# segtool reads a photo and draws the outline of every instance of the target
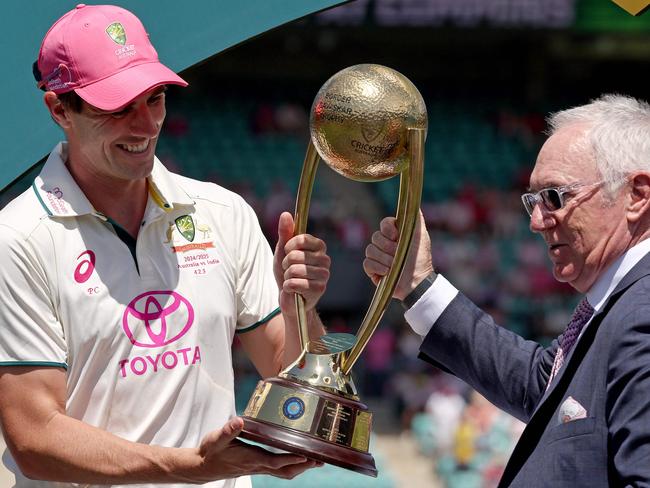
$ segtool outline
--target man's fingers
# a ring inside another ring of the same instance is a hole
[[[311,280],[322,280],[327,281],[330,274],[328,269],[319,266],[315,266],[300,264],[295,264],[287,268],[284,274],[284,279],[287,280],[294,278],[303,278]]]
[[[284,244],[284,250],[285,254],[288,254],[295,250],[318,252],[325,254],[327,250],[326,245],[324,241],[309,234],[301,234],[288,239]]]
[[[378,247],[374,244],[371,244],[366,247],[365,254],[366,258],[370,260],[375,261],[385,266],[390,267],[392,264],[395,258],[393,253],[387,252],[383,249]]]
[[[268,473],[274,476],[285,479],[292,479],[301,474],[305,471],[313,468],[322,466],[322,463],[307,459],[304,462],[295,464],[288,465]]]
[[[239,417],[233,417],[226,422],[222,428],[211,432],[206,435],[200,445],[200,451],[201,455],[206,456],[211,451],[221,451],[225,449],[235,441],[236,437],[240,434],[243,427],[243,420]]]
[[[374,232],[371,238],[371,243],[379,249],[388,254],[394,256],[396,252],[397,248],[397,241],[391,239],[386,237],[383,233],[376,231],[378,232]]]
[[[399,232],[397,226],[397,221],[395,217],[386,217],[380,221],[380,232],[390,240],[397,241],[399,236]]]
[[[294,229],[294,225],[293,216],[288,212],[283,212],[280,216],[278,223],[278,241],[276,247],[276,252],[280,251],[284,255],[284,250],[287,243],[293,236]]]
[[[294,477],[308,469],[315,467],[322,464],[316,461],[309,460],[304,456],[299,454],[287,453],[276,454],[258,445],[253,445],[236,438],[241,432],[243,427],[243,420],[239,417],[235,417],[228,420],[223,427],[208,434],[201,443],[199,450],[204,459],[205,479],[221,479],[237,477],[246,474],[267,474],[289,479]]]
[[[363,266],[364,272],[374,281],[372,282],[378,281],[382,277],[388,274],[390,268],[387,266],[377,261],[372,259],[366,258],[363,262]]]
[[[320,267],[329,269],[331,263],[331,259],[328,255],[324,254],[301,251],[302,250],[293,250],[285,256],[282,262],[282,267],[285,271],[294,265],[304,265]]]
[[[217,442],[220,444],[227,444],[238,436],[241,432],[244,424],[242,419],[239,417],[231,417],[224,425],[221,430],[221,434]]]
[[[287,293],[297,293],[303,295],[305,299],[308,292],[319,294],[323,293],[326,289],[326,280],[314,280],[299,278],[291,278],[284,281],[282,290]]]

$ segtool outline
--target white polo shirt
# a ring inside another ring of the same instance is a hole
[[[277,313],[278,290],[272,272],[272,253],[252,210],[239,196],[216,185],[193,180],[169,173],[157,159],[149,183],[150,193],[142,226],[132,251],[109,220],[94,209],[66,169],[66,143],[56,146],[33,186],[0,211],[0,252],[4,263],[0,279],[0,365],[41,365],[67,369],[67,415],[132,441],[172,447],[197,447],[205,434],[222,426],[235,412],[231,347],[234,333],[258,326]],[[17,486],[77,486],[68,484],[32,482],[22,477],[7,452],[5,459],[17,476]],[[212,487],[234,487],[233,480],[205,485]]]

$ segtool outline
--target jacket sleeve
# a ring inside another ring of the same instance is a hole
[[[617,321],[615,334],[611,334],[606,385],[607,391],[606,413],[609,436],[608,450],[613,461],[618,486],[650,486],[650,416],[648,405],[650,397],[650,286],[645,285],[641,293],[636,293],[636,298],[643,301],[623,307],[632,312]]]
[[[538,343],[526,340],[514,333],[496,324],[490,316],[477,307],[459,292],[428,332],[420,348],[420,358],[455,375],[466,382],[494,404],[522,421],[527,422],[543,394],[549,377],[557,347],[557,340],[547,349],[542,348]]]

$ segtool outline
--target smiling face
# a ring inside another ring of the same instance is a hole
[[[116,184],[146,178],[152,171],[156,144],[166,113],[164,87],[157,87],[139,96],[123,109],[115,112],[102,111],[84,102],[81,112],[68,111],[67,127],[64,127],[69,145],[69,164],[74,165],[74,172],[82,172],[97,180]]]
[[[540,234],[546,242],[554,276],[558,281],[566,282],[582,293],[588,291],[604,270],[627,249],[629,242],[625,212],[626,193],[622,189],[612,199],[607,199],[602,185],[595,185],[576,189],[566,194],[564,208],[552,212],[539,205],[535,207],[530,220],[531,230]],[[540,152],[530,180],[531,191],[577,183],[596,183],[602,179],[584,136],[584,127],[573,125],[559,130],[547,140]]]

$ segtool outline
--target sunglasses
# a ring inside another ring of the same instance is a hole
[[[521,198],[522,202],[529,216],[532,216],[533,210],[537,204],[543,204],[544,208],[549,211],[556,211],[564,207],[566,202],[565,198],[565,194],[570,193],[578,189],[586,187],[594,187],[603,184],[604,181],[588,184],[577,183],[565,186],[545,188],[537,192],[522,193]]]

